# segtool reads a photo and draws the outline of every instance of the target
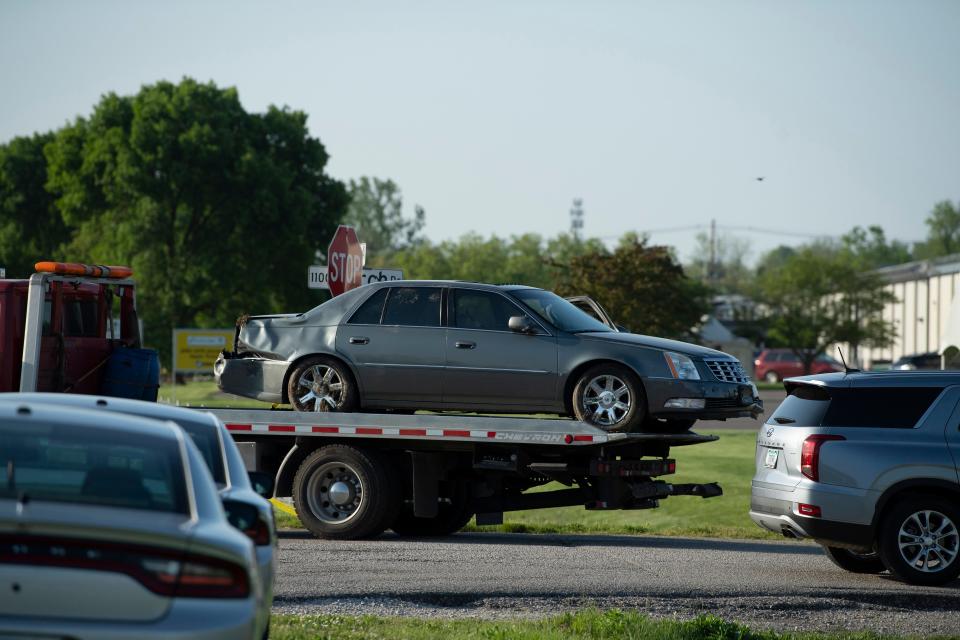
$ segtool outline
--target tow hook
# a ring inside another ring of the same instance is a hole
[[[723,494],[722,488],[717,483],[695,484],[672,484],[660,481],[650,482],[630,483],[631,492],[634,498],[638,500],[657,499],[664,498],[674,495],[689,495],[707,498],[717,497]]]

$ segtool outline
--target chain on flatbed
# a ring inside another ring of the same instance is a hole
[[[542,444],[564,446],[588,446],[602,444],[625,444],[645,441],[661,442],[670,446],[681,446],[717,440],[717,436],[700,435],[692,432],[679,434],[609,432],[576,420],[456,415],[452,414],[406,415],[357,413],[306,413],[282,410],[228,409],[195,407],[214,413],[224,422],[229,431],[239,438],[245,435],[295,436],[404,439],[494,443],[498,442]]]

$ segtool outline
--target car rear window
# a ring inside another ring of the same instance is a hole
[[[0,440],[4,441],[0,454],[0,463],[5,467],[6,479],[0,485],[0,497],[9,498],[27,497],[32,501],[86,504],[189,514],[182,458],[177,440],[146,435],[75,426],[7,423],[0,428]]]
[[[385,299],[389,290],[388,288],[383,288],[376,292],[367,299],[353,315],[348,322],[348,324],[380,324]]]
[[[796,385],[767,422],[771,424],[787,426],[817,426],[871,428],[913,428],[943,390],[937,387],[882,387],[826,388],[807,385]]]

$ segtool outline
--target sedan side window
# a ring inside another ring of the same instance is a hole
[[[383,288],[372,295],[365,301],[353,315],[348,322],[348,324],[380,324],[383,308],[389,289]]]
[[[462,289],[454,289],[454,326],[459,328],[504,331],[510,331],[508,324],[510,316],[526,315],[502,296],[494,293]]]
[[[430,327],[440,327],[441,289],[432,287],[395,287],[390,290],[383,316],[383,325],[396,325]]]

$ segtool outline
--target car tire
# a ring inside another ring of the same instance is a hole
[[[394,532],[403,537],[418,537],[445,536],[455,533],[461,529],[473,518],[474,514],[470,506],[465,483],[451,483],[448,493],[452,493],[447,500],[439,503],[437,516],[432,518],[421,518],[414,516],[412,502],[404,505],[401,510],[392,527]]]
[[[294,410],[308,412],[332,411],[341,412],[352,412],[359,406],[359,393],[350,371],[346,365],[336,359],[319,356],[307,358],[296,365],[287,382],[287,397]]]
[[[602,363],[586,369],[578,379],[572,394],[572,405],[576,419],[607,431],[640,431],[647,414],[646,400],[641,381],[635,373],[626,367],[612,363]]]
[[[930,586],[942,585],[952,581],[960,574],[960,510],[953,501],[934,496],[919,495],[906,498],[897,502],[885,512],[880,524],[878,536],[878,550],[883,563],[894,577],[911,584]]]
[[[771,383],[771,384],[780,382],[780,378],[778,374],[774,371],[769,371],[764,375],[764,379],[767,383]]]
[[[836,566],[849,572],[863,574],[874,574],[881,573],[887,569],[877,552],[863,553],[858,553],[849,549],[828,546],[824,545],[823,548],[826,555]]]
[[[319,538],[349,540],[376,536],[392,526],[397,516],[401,502],[400,484],[396,468],[390,458],[380,452],[363,450],[345,445],[327,445],[310,454],[301,464],[294,477],[292,494],[294,506],[301,521],[307,529]]]

